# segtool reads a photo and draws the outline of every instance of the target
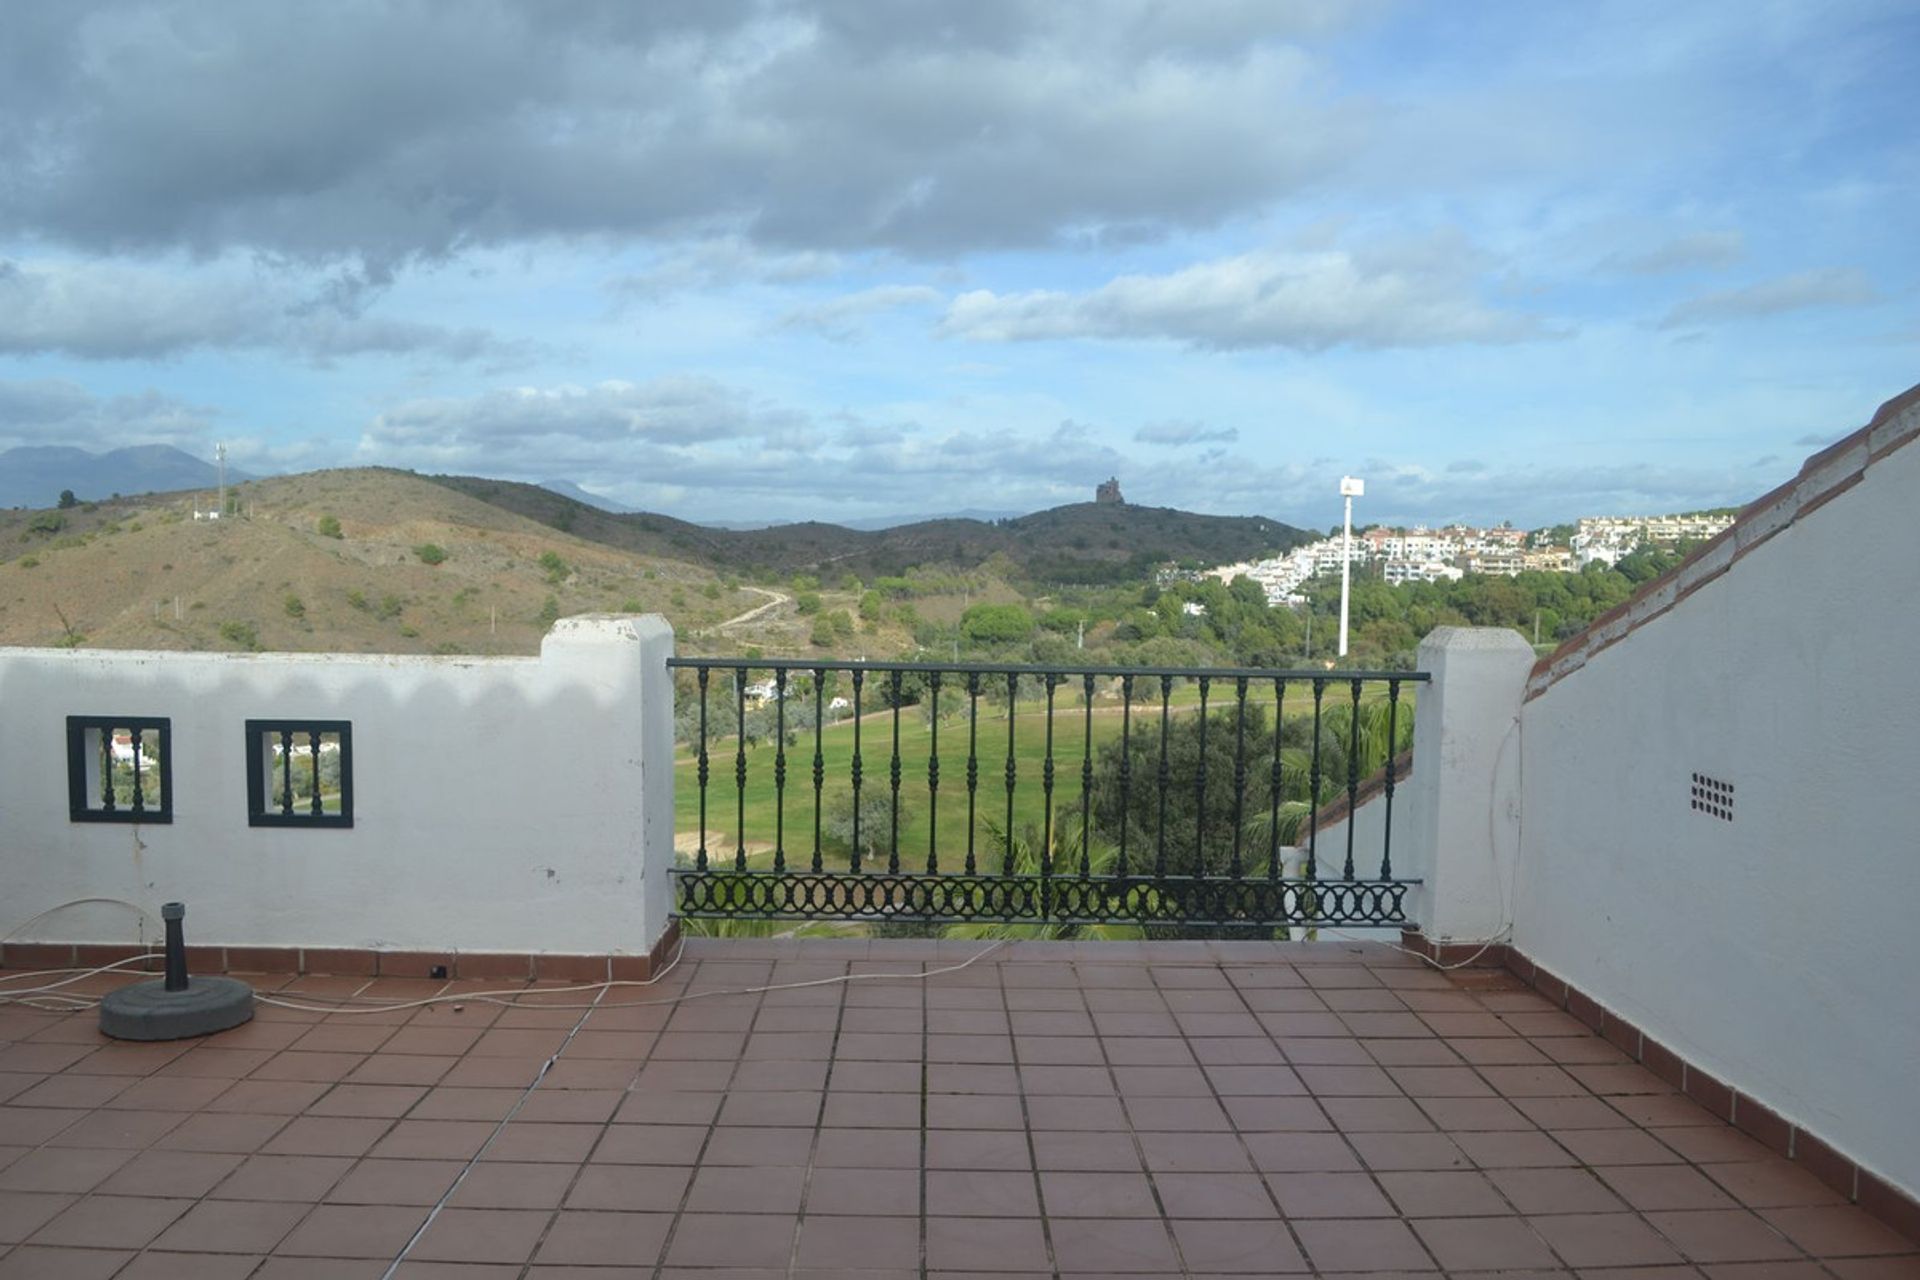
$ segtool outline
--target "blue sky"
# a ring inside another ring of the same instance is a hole
[[[1111,473],[1133,502],[1329,525],[1341,473],[1368,478],[1361,520],[1523,522],[1743,503],[1920,378],[1920,14],[1901,3],[1412,4],[1377,0],[1107,0],[1106,4],[732,0],[647,4],[281,6],[211,1],[19,7],[0,46],[0,444],[169,442],[261,472],[372,464],[576,483],[634,506],[721,521],[1028,510],[1084,499]]]

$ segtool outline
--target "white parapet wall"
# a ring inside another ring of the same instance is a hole
[[[1908,407],[1810,464],[1792,490],[1761,503],[1698,561],[1535,675],[1519,721],[1521,852],[1512,908],[1513,943],[1525,955],[1704,1070],[1907,1190],[1920,1192],[1920,1110],[1911,1079],[1920,1054],[1920,788],[1915,786],[1920,699],[1913,658],[1920,568],[1920,405]]]
[[[267,655],[0,649],[0,934],[12,942],[124,943],[137,937],[130,911],[98,902],[35,915],[80,898],[121,898],[155,912],[163,900],[187,901],[189,942],[202,945],[575,954],[646,954],[667,929],[673,824],[672,631],[660,617],[587,616],[560,620],[535,658]],[[249,825],[244,722],[251,719],[341,719],[352,723],[353,826],[302,829]],[[69,814],[65,721],[74,715],[164,717],[171,723],[172,822],[76,823]]]

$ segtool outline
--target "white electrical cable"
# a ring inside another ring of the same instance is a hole
[[[1499,919],[1504,922],[1494,936],[1485,939],[1447,940],[1447,946],[1478,945],[1478,949],[1464,959],[1450,963],[1442,963],[1430,956],[1395,943],[1363,938],[1341,930],[1328,928],[1323,931],[1356,941],[1377,941],[1388,948],[1420,959],[1436,970],[1447,971],[1469,967],[1488,951],[1511,940],[1514,920],[1497,853],[1494,808],[1495,793],[1499,784],[1500,768],[1510,744],[1519,741],[1522,731],[1522,717],[1517,712],[1496,750],[1487,799],[1487,845],[1492,876],[1500,901]],[[1524,754],[1517,763],[1516,790],[1524,794],[1523,785]],[[1524,807],[1516,815],[1516,825],[1524,820]],[[1522,840],[1516,832],[1516,852]]]
[[[690,992],[662,999],[607,1003],[603,997],[615,987],[652,987],[679,966],[686,946],[683,940],[665,969],[645,980],[621,980],[554,988],[522,988],[470,993],[446,993],[413,1000],[394,1000],[373,996],[347,996],[332,1004],[319,1003],[329,997],[313,995],[296,1000],[256,993],[256,1002],[297,1011],[328,1015],[379,1014],[449,1003],[490,1003],[512,1008],[565,1009],[620,1008],[664,1006],[717,996],[758,994],[861,981],[888,980],[922,980],[964,970],[1009,944],[1001,939],[960,963],[915,973],[857,973],[790,983]],[[47,1007],[50,1012],[80,1012],[98,1006],[98,998],[52,995],[47,998],[67,1002],[60,1008]],[[141,955],[90,971],[45,990],[153,957]],[[594,1001],[559,1003],[542,997],[588,992],[601,993]],[[42,989],[0,994],[0,1004],[29,1002],[13,997],[35,995]]]
[[[621,1008],[662,1006],[718,996],[755,994],[871,980],[922,980],[963,970],[1008,944],[1006,940],[997,941],[959,964],[913,973],[856,973],[790,983],[684,993],[664,999],[609,1003],[598,1000],[586,1003],[560,1003],[538,998],[550,994],[569,994],[630,986],[650,986],[676,967],[684,951],[684,941],[670,964],[660,974],[644,981],[625,980],[557,988],[508,990],[476,993],[453,993],[406,1001],[385,1001],[378,997],[345,997],[370,1003],[362,1007],[327,1006],[256,995],[257,1000],[280,1007],[324,1014],[384,1013],[442,1003],[493,1003],[510,1007],[548,1009]]]
[[[124,906],[132,909],[146,921],[161,925],[160,921],[143,906],[125,899],[106,896],[90,896],[68,900],[42,911],[17,925],[0,937],[0,944],[10,940],[17,934],[48,916],[72,906],[98,903]],[[139,940],[139,945],[146,946],[144,929]],[[165,933],[163,924],[158,932]]]
[[[152,952],[125,958],[107,965],[86,969],[57,969],[0,975],[0,983],[12,982],[28,978],[43,978],[58,974],[71,974],[75,976],[37,987],[0,989],[0,1006],[16,1004],[52,1012],[78,1011],[95,1007],[99,998],[51,994],[59,989],[126,966],[163,957],[163,953]],[[38,996],[64,1003],[58,1006],[34,1003]]]

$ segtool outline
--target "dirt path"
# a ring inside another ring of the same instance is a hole
[[[757,619],[762,615],[791,601],[792,597],[778,592],[753,586],[742,585],[741,589],[770,597],[768,602],[716,625],[715,630],[723,630],[748,623]]]

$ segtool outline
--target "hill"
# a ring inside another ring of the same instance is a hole
[[[88,503],[66,510],[0,512],[0,644],[211,650],[533,653],[553,616],[594,611],[663,613],[686,635],[767,603],[765,594],[723,584],[710,569],[675,558],[645,556],[578,538],[404,472],[348,469],[258,480],[238,486],[239,514],[219,522],[193,519],[194,491]]]
[[[748,530],[716,528],[652,513],[614,514],[539,486],[474,477],[434,476],[434,482],[575,536],[642,554],[679,558],[733,572],[846,573],[865,578],[895,575],[922,564],[970,568],[996,558],[1033,583],[1099,583],[1142,578],[1153,565],[1168,561],[1219,564],[1282,551],[1312,539],[1309,533],[1271,518],[1214,516],[1127,504],[1074,504],[998,522],[953,517],[866,531],[823,522],[805,522]]]
[[[122,448],[99,454],[69,446],[19,446],[0,453],[0,507],[38,507],[52,505],[63,490],[70,490],[81,499],[102,499],[115,494],[140,494],[197,488],[212,489],[219,480],[216,466],[170,445],[148,445]],[[248,474],[229,467],[229,482],[249,479]]]

